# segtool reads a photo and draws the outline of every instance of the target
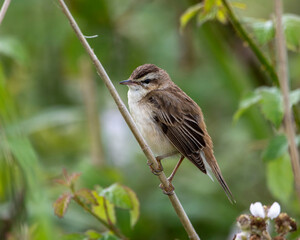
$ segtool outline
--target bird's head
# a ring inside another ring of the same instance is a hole
[[[171,80],[167,72],[153,64],[145,64],[136,68],[132,73],[129,79],[127,80],[121,81],[120,84],[127,85],[132,90],[136,91],[149,92],[153,90],[163,89],[164,88],[171,84]]]

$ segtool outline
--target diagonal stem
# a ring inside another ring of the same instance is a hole
[[[59,0],[63,12],[68,19],[74,31],[85,49],[89,55],[95,66],[99,75],[104,82],[109,91],[117,105],[119,110],[129,127],[139,144],[145,155],[157,170],[158,164],[151,150],[140,133],[135,124],[125,105],[121,99],[110,79],[102,65],[85,38],[65,3],[64,0]],[[179,200],[175,193],[168,195],[173,207],[186,231],[188,235],[191,240],[200,240],[200,239],[192,225]],[[164,187],[168,188],[169,183],[163,171],[158,175],[158,177]]]
[[[226,9],[228,16],[233,26],[239,34],[242,39],[245,40],[260,62],[263,66],[263,68],[267,71],[273,82],[277,85],[279,84],[278,76],[277,75],[273,67],[267,58],[259,48],[257,45],[246,31],[236,16],[227,0],[221,0],[223,4]]]

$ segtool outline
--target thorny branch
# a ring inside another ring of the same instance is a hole
[[[135,124],[125,105],[121,99],[110,79],[102,65],[85,38],[65,3],[64,0],[59,0],[63,13],[65,14],[77,36],[89,55],[95,66],[99,75],[106,85],[109,91],[117,105],[119,110],[132,132],[139,144],[144,153],[148,159],[153,165],[156,170],[158,168],[158,164],[151,150],[140,133]],[[172,195],[168,195],[173,207],[185,229],[188,235],[191,240],[200,240],[187,215],[174,191]],[[163,171],[158,176],[158,177],[164,187],[168,187],[168,181]]]

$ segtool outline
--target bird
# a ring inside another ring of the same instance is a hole
[[[182,90],[173,82],[167,72],[153,64],[145,64],[136,68],[128,79],[120,82],[120,84],[128,86],[128,104],[130,112],[140,132],[155,155],[159,165],[159,169],[152,169],[154,174],[158,174],[163,168],[160,160],[180,153],[180,159],[169,178],[169,187],[164,189],[164,193],[168,194],[172,194],[174,187],[172,183],[173,178],[184,158],[189,160],[202,172],[207,175],[213,180],[211,173],[213,173],[225,192],[230,202],[235,203],[234,198],[226,182],[223,177],[219,166],[214,155],[212,140],[207,131],[202,111],[200,107]]]

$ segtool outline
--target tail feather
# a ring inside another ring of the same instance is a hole
[[[236,201],[233,196],[228,186],[221,173],[221,171],[214,156],[212,152],[206,152],[206,154],[205,155],[205,150],[200,152],[201,157],[203,161],[207,171],[207,173],[211,179],[213,178],[209,175],[209,171],[213,171],[211,172],[213,173],[225,192],[229,200],[232,204],[235,203],[236,203]],[[209,161],[207,161],[206,155],[208,155],[208,157]]]
[[[229,200],[232,204],[236,203],[236,201],[233,196],[225,180],[224,179],[218,166],[214,166],[213,165],[212,170],[215,176],[225,192]]]

